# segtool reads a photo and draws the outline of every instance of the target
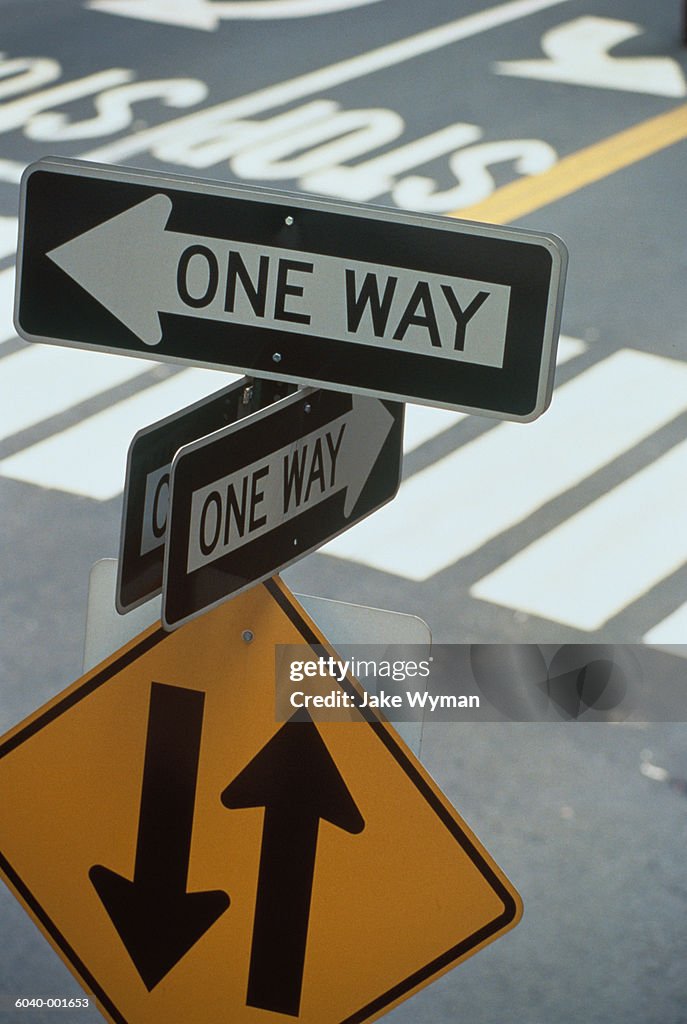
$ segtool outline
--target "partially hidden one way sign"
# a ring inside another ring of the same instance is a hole
[[[277,720],[275,714],[275,643],[321,645],[324,640],[284,586],[276,579],[252,589],[170,634],[154,625],[0,740],[1,864],[4,879],[112,1024],[278,1024],[360,1024],[373,1020],[516,924],[521,910],[516,892],[397,734],[368,708],[352,710],[349,721]]]
[[[162,587],[165,543],[168,513],[171,464],[175,454],[182,446],[234,423],[264,406],[295,390],[295,386],[269,381],[252,381],[247,378],[241,378],[222,390],[139,430],[133,438],[128,451],[125,483],[116,598],[117,610],[123,614],[159,593]]]

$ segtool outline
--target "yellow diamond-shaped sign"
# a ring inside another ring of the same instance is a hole
[[[350,721],[275,720],[275,644],[324,644],[324,639],[282,583],[277,579],[256,587],[170,634],[151,627],[0,740],[0,840],[2,875],[112,1024],[277,1024],[360,1024],[373,1020],[514,925],[522,912],[518,895],[396,732],[370,710],[351,712]]]

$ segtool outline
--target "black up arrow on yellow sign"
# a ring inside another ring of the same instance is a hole
[[[275,714],[275,645],[313,645],[321,655],[325,641],[286,588],[276,579],[255,587],[171,633],[153,626],[0,739],[0,868],[7,883],[112,1024],[246,1024],[296,1021],[300,1024],[362,1024],[375,1019],[513,926],[522,912],[517,893],[393,729],[350,699],[344,721],[314,721],[302,712],[283,722]],[[357,693],[355,680],[336,683],[344,695]]]

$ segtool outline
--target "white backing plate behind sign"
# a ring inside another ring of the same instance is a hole
[[[417,616],[307,595],[297,595],[301,604],[330,640],[343,659],[354,657],[358,645],[376,645],[378,656],[394,660],[401,649],[409,646],[422,649],[428,655],[432,641],[431,631],[426,622]],[[161,596],[156,596],[122,616],[115,608],[115,593],[117,574],[117,559],[103,558],[92,565],[89,583],[83,666],[85,674],[132,638],[161,618]],[[423,721],[396,722],[395,728],[415,754],[420,755]],[[365,679],[367,689],[374,683],[374,678]]]

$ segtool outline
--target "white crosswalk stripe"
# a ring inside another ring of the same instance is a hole
[[[687,366],[669,359],[627,349],[612,355],[558,389],[550,410],[534,424],[503,423],[405,480],[395,500],[353,530],[343,534],[321,549],[325,552],[416,581],[425,580],[484,545],[640,442],[687,408]],[[660,394],[661,402],[646,402],[646,396]]]
[[[0,259],[13,255],[16,251],[17,247],[18,225],[18,218],[11,216],[0,216]],[[3,161],[0,160],[0,171]],[[2,180],[2,174],[0,173],[0,180]]]
[[[133,435],[137,430],[229,384],[235,376],[204,369],[189,369],[115,404],[104,411],[83,420],[74,426],[27,448],[0,462],[0,474],[13,479],[101,500],[108,500],[118,495],[123,489],[127,450]]]
[[[621,610],[687,561],[686,499],[684,482],[687,474],[687,442],[683,442],[649,466],[603,496],[528,547],[472,588],[474,596],[585,630],[597,630]]]
[[[653,627],[643,638],[645,643],[658,646],[679,645],[684,648],[683,653],[687,655],[687,646],[684,642],[687,638],[687,601],[671,614]]]
[[[15,331],[12,318],[14,298],[15,276],[15,267],[12,266],[0,272],[0,345],[15,336]],[[0,257],[2,254],[2,228],[0,224]]]
[[[467,414],[423,406],[408,405],[406,410],[403,451],[407,454],[419,447],[424,443],[442,433],[466,418]],[[566,336],[561,336],[559,342],[557,364],[561,365],[584,351],[587,346],[579,339]]]
[[[6,357],[0,365],[0,407],[3,411],[0,421],[0,440],[8,437],[104,392],[151,370],[156,364],[146,360],[82,350],[36,345],[31,345]]]

